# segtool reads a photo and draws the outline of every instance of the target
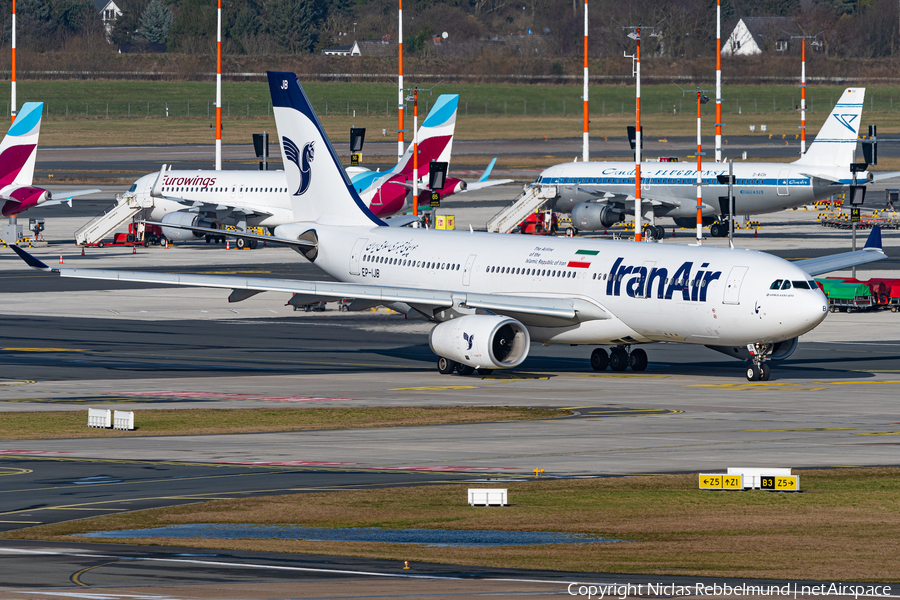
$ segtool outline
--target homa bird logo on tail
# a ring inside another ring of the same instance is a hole
[[[464,340],[467,342],[468,346],[466,349],[467,351],[472,349],[474,340],[474,335],[470,335],[464,332],[463,335]]]
[[[303,149],[302,154],[296,144],[287,137],[283,137],[284,152],[288,160],[297,166],[300,173],[300,184],[298,190],[293,194],[296,196],[302,195],[308,190],[311,180],[311,168],[310,164],[314,159],[314,141],[306,144]]]
[[[845,127],[852,132],[856,133],[856,128],[851,124],[860,116],[857,114],[835,114],[835,118]]]

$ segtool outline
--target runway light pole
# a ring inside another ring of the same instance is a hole
[[[716,112],[715,135],[715,160],[717,163],[722,161],[722,119],[721,104],[722,100],[721,93],[721,0],[717,0],[716,11],[717,27],[716,50]]]
[[[216,87],[216,131],[215,154],[215,170],[222,170],[222,145],[221,134],[222,130],[221,97],[221,38],[222,28],[221,19],[222,9],[221,0],[218,0],[217,21],[217,64]]]
[[[625,31],[631,28],[632,32],[627,34],[627,37],[636,41],[636,55],[625,55],[626,58],[633,58],[633,75],[636,79],[636,109],[635,114],[636,118],[635,133],[635,241],[642,241],[642,230],[643,226],[642,211],[642,197],[641,192],[642,188],[641,169],[642,156],[641,152],[642,146],[641,111],[641,79],[640,75],[641,39],[642,26],[624,26]],[[655,37],[655,27],[642,28],[651,31],[650,37]]]
[[[583,100],[583,162],[589,162],[589,76],[588,47],[588,0],[585,0],[584,5],[584,67]]]
[[[812,39],[811,46],[817,47],[822,44],[816,39],[822,32],[812,36],[798,36],[792,35],[790,39],[801,39],[801,84],[800,82],[801,96],[800,108],[801,114],[801,123],[800,128],[801,148],[800,152],[801,156],[806,152],[806,65],[806,39]]]
[[[12,0],[11,44],[12,49],[11,64],[11,125],[14,121],[17,113],[16,105],[17,103],[16,94],[16,0]]]
[[[703,225],[702,218],[702,158],[703,154],[702,149],[701,124],[701,106],[709,102],[709,98],[705,94],[711,90],[702,90],[698,88],[694,91],[697,95],[697,150],[696,154],[697,162],[696,180],[697,190],[696,219],[696,233],[697,245],[702,245],[702,229]],[[681,88],[684,96],[688,91]]]
[[[404,96],[403,73],[403,30],[402,7],[402,0],[399,0],[399,9],[398,13],[399,23],[398,30],[399,72],[398,95],[398,159],[402,159],[404,151]]]

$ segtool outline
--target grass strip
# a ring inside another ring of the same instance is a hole
[[[196,409],[152,409],[135,411],[135,431],[121,431],[87,428],[87,411],[7,412],[0,421],[0,436],[3,440],[102,437],[185,435],[363,428],[378,427],[397,427],[554,418],[570,413],[561,410],[508,407],[484,407],[450,406],[443,407],[300,408]]]
[[[1,538],[72,541],[101,540],[67,537],[78,533],[196,523],[243,523],[341,527],[481,529],[586,533],[628,541],[617,543],[478,548],[429,547],[391,544],[278,540],[113,540],[109,542],[301,553],[319,553],[388,559],[521,568],[681,575],[897,582],[900,571],[900,468],[865,468],[801,471],[801,493],[698,491],[696,474],[577,480],[538,480],[522,483],[497,484],[509,488],[510,507],[501,508],[468,507],[465,486],[450,485],[308,494],[217,501],[101,517],[7,532]]]

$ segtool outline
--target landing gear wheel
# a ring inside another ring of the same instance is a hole
[[[747,367],[746,376],[749,381],[756,381],[760,380],[762,373],[760,369],[757,365],[753,364]]]
[[[665,238],[665,229],[662,225],[658,225],[653,227],[654,233],[654,239],[661,240]]]
[[[612,371],[621,372],[625,371],[628,366],[628,354],[624,348],[618,348],[618,347],[611,350],[609,361],[609,366]]]
[[[760,364],[760,376],[759,381],[767,381],[770,379],[771,371],[770,367],[765,363]]]
[[[458,363],[456,369],[459,375],[466,376],[472,375],[476,369],[474,367],[460,363]]]
[[[605,371],[610,363],[610,359],[606,350],[601,348],[593,349],[590,359],[590,363],[593,370],[598,371]]]
[[[250,249],[254,250],[257,249],[258,245],[258,240],[254,239],[250,239],[252,240],[249,240],[249,245]]]
[[[715,223],[710,226],[710,235],[713,237],[723,237],[722,232],[723,228],[721,224]]]
[[[457,364],[455,361],[442,357],[440,357],[437,364],[438,370],[441,374],[452,374],[456,368]]]
[[[247,240],[244,238],[237,238],[235,246],[239,249],[244,249],[247,245]]]
[[[493,373],[493,369],[490,369],[480,368],[476,370],[479,375],[487,376],[491,375]]]
[[[628,361],[629,365],[633,371],[645,371],[648,365],[648,358],[646,352],[642,349],[639,348],[634,350],[630,353]]]
[[[206,244],[210,244],[212,240],[211,236],[207,235],[205,237]]]

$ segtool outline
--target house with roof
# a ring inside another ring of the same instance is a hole
[[[791,35],[802,35],[801,30],[792,17],[743,17],[737,24],[731,34],[722,46],[722,56],[746,56],[777,52],[789,52],[791,45]]]
[[[105,28],[107,39],[111,33],[112,27],[122,12],[121,8],[116,4],[114,0],[94,0],[95,9],[98,13]]]

